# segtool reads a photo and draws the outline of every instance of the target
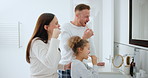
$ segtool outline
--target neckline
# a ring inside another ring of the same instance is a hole
[[[78,28],[86,28],[86,25],[85,27],[81,26],[78,26],[71,23],[72,21],[70,21],[70,24],[73,26],[71,27]]]

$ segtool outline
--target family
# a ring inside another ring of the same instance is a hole
[[[30,65],[31,78],[98,78],[99,75],[97,71],[98,67],[97,65],[103,66],[105,64],[103,63],[97,63],[97,58],[95,55],[95,50],[92,38],[93,34],[94,36],[93,30],[88,27],[87,22],[89,22],[90,12],[90,6],[85,4],[78,4],[75,8],[74,13],[75,11],[75,18],[71,21],[67,23],[63,24],[60,28],[57,17],[54,14],[50,13],[44,13],[40,15],[37,21],[34,31],[30,40],[28,43],[26,51],[26,60]],[[92,61],[93,67],[89,67],[85,61],[83,61],[88,59],[88,57],[91,57]]]

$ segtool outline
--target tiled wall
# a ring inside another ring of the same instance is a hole
[[[138,69],[142,69],[146,71],[147,74],[148,72],[148,49],[139,48],[139,46],[137,50],[137,47],[130,45],[123,44],[121,43],[116,43],[115,41],[114,50],[114,55],[119,54],[123,56],[124,58],[124,66],[125,64],[126,58],[125,60],[127,53],[129,57],[130,55],[131,57],[135,56],[135,60],[138,71],[140,70]]]

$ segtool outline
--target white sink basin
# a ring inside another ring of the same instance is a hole
[[[98,70],[99,78],[132,78],[128,75],[122,74],[124,73],[117,68],[114,68],[111,64],[105,63],[105,66],[98,66]],[[90,63],[87,64],[92,67],[92,64]]]
[[[99,78],[126,78],[125,75],[119,74],[107,73],[99,73]]]

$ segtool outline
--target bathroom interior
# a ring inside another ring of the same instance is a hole
[[[148,21],[148,0],[4,0],[0,2],[0,54],[0,78],[30,78],[30,72],[29,65],[25,59],[26,47],[30,37],[31,37],[37,19],[40,14],[45,12],[49,12],[53,13],[57,16],[60,25],[73,19],[74,15],[74,8],[77,4],[82,3],[88,4],[91,8],[91,12],[89,25],[91,25],[94,32],[94,36],[93,37],[96,51],[96,55],[98,58],[98,62],[105,62],[105,66],[99,66],[98,73],[100,77],[98,78],[110,78],[108,77],[117,78],[148,78]],[[131,64],[134,58],[133,76],[131,76],[131,70],[130,72]],[[88,58],[88,64],[90,64]]]

